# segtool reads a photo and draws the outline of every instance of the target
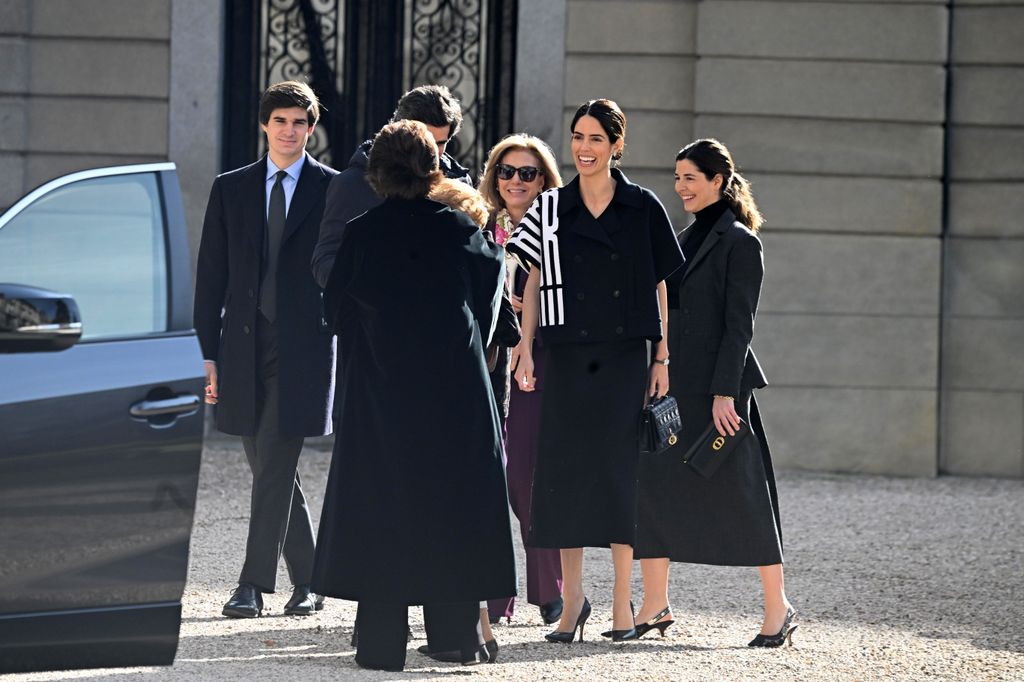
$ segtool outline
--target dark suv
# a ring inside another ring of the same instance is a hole
[[[0,673],[54,669],[171,664],[176,652],[202,446],[203,363],[191,323],[190,259],[179,187],[173,163],[157,163],[77,172],[40,186],[0,215]]]

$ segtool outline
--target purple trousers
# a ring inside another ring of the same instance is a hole
[[[509,499],[513,512],[519,521],[523,539],[527,537],[530,524],[531,497],[534,469],[537,455],[543,369],[545,359],[543,349],[535,345],[535,373],[538,390],[530,393],[524,392],[513,385],[511,389],[506,440],[506,471]],[[559,550],[525,547],[527,580],[527,601],[532,605],[540,606],[559,597],[562,590],[562,582]],[[514,598],[493,600],[488,601],[489,616],[493,618],[513,616]]]

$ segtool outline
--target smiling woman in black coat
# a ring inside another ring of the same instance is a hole
[[[792,634],[794,612],[783,590],[782,540],[775,481],[768,447],[753,391],[767,384],[751,345],[763,274],[762,246],[757,234],[762,220],[746,181],[737,171],[729,151],[717,140],[703,139],[684,147],[676,156],[675,189],[696,220],[679,235],[685,262],[668,280],[670,381],[683,423],[679,443],[664,453],[640,458],[636,557],[641,559],[644,582],[644,602],[637,619],[638,635],[656,628],[663,633],[672,621],[667,592],[669,561],[721,565],[758,566],[763,585],[765,609],[761,631],[749,646],[779,646]],[[751,429],[709,478],[703,478],[681,460],[712,421],[722,437],[734,434],[742,419]]]
[[[425,197],[440,179],[436,145],[423,123],[400,121],[383,128],[373,143],[367,176],[385,202],[348,223],[324,296],[342,348],[337,435],[320,526],[314,577],[316,593],[357,601],[359,634],[356,662],[363,667],[400,671],[405,661],[408,605],[423,604],[429,649],[441,652],[458,652],[464,664],[488,660],[478,625],[480,601],[515,595],[515,568],[496,412],[483,353],[493,329],[504,278],[503,254],[466,215]]]

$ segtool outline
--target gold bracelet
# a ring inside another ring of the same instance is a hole
[[[724,399],[732,401],[734,401],[734,397],[731,396],[717,395],[712,396],[716,399]]]

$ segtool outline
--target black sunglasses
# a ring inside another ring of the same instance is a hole
[[[497,164],[495,168],[497,177],[502,180],[510,180],[518,172],[520,179],[524,182],[532,182],[542,170],[532,166],[515,167],[505,164]]]

